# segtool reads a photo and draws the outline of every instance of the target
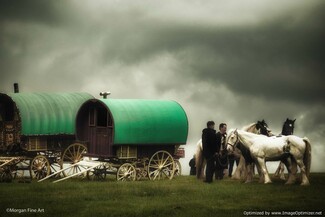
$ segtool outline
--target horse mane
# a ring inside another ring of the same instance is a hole
[[[251,131],[252,128],[256,127],[256,123],[252,123],[248,125],[243,127],[242,130],[245,131]]]

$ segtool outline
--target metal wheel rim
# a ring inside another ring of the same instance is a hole
[[[128,163],[125,163],[121,165],[118,170],[117,173],[116,177],[117,181],[135,181],[137,177],[136,169],[135,168],[132,164]]]
[[[50,164],[48,160],[45,156],[41,155],[38,155],[31,161],[30,166],[30,173],[32,178],[37,178],[35,179],[39,180],[46,177],[46,176],[50,175]]]
[[[11,166],[6,166],[8,167],[4,166],[6,167],[1,168],[0,177],[0,182],[11,182],[13,178],[12,173],[10,167]]]
[[[70,166],[82,160],[83,158],[83,153],[84,155],[87,151],[87,147],[85,145],[76,143],[67,147],[63,153],[61,159],[60,164],[60,168],[63,169],[64,169],[65,164],[69,164],[67,165]],[[77,166],[72,167],[62,172],[63,176],[67,176],[80,172],[85,169],[87,169],[87,168],[81,165],[77,165]],[[84,176],[86,174],[81,174],[81,176]]]
[[[166,151],[158,151],[153,155],[149,161],[148,168],[148,175],[150,180],[151,180],[172,179],[174,175],[175,169],[175,163],[173,157]]]
[[[174,160],[175,162],[175,171],[174,176],[181,176],[182,172],[182,168],[180,163],[179,160]]]
[[[105,165],[102,164],[97,167],[89,171],[87,171],[87,179],[90,180],[98,181],[102,181],[106,179],[106,169],[107,169]]]

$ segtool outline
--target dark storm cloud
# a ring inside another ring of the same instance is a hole
[[[322,102],[325,89],[323,82],[325,78],[325,64],[323,60],[325,56],[325,52],[321,45],[324,45],[325,29],[321,20],[325,20],[325,14],[320,12],[325,8],[325,4],[314,8],[306,15],[288,14],[259,25],[235,28],[223,27],[207,27],[203,24],[197,25],[167,24],[158,20],[153,25],[147,21],[130,27],[130,29],[117,33],[116,37],[111,35],[107,38],[106,47],[104,47],[104,61],[121,61],[127,64],[132,64],[147,60],[156,55],[166,52],[174,53],[179,62],[179,66],[183,71],[179,70],[183,77],[194,77],[198,80],[205,80],[213,84],[224,83],[232,90],[239,93],[281,100],[293,100],[301,103]],[[172,84],[168,87],[158,85],[162,91],[176,87]],[[114,44],[107,41],[114,40]]]
[[[94,27],[90,27],[92,36],[99,42],[99,57],[103,64],[118,62],[127,65],[136,65],[140,63],[150,61],[157,56],[170,52],[179,64],[174,67],[175,73],[173,81],[169,83],[159,82],[156,85],[157,90],[162,92],[177,88],[184,88],[183,84],[173,85],[178,81],[184,81],[192,82],[204,80],[213,85],[222,83],[235,92],[252,96],[266,97],[271,100],[287,100],[302,103],[322,103],[325,88],[322,82],[325,78],[324,49],[320,46],[324,44],[325,32],[322,22],[325,16],[322,12],[325,7],[324,2],[317,2],[316,6],[309,8],[306,12],[296,11],[263,21],[257,24],[251,25],[230,26],[226,25],[216,25],[194,22],[172,22],[157,18],[149,19],[146,10],[137,8],[117,13],[112,10],[108,10],[105,21],[99,21]]]
[[[56,1],[29,0],[26,1],[14,0],[2,0],[0,10],[0,19],[1,23],[6,22],[42,23],[46,25],[58,25],[59,23],[63,23],[63,21],[67,22],[67,17],[71,9],[69,1],[64,1],[60,0]]]

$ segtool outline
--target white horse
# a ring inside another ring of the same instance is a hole
[[[286,184],[290,184],[294,183],[296,177],[297,169],[296,163],[299,167],[301,172],[302,177],[302,181],[301,185],[309,185],[309,177],[311,162],[311,146],[310,142],[307,137],[301,138],[293,135],[278,137],[269,137],[262,135],[258,135],[244,131],[240,130],[234,130],[229,133],[227,140],[227,151],[233,151],[236,146],[239,142],[249,149],[252,156],[256,161],[258,166],[264,177],[264,184],[272,182],[269,176],[266,166],[266,161],[277,161],[282,160],[288,167],[289,174],[289,178]],[[287,160],[289,155],[291,159],[291,164]]]
[[[241,155],[240,159],[239,164],[236,169],[233,178],[235,179],[239,179],[244,178],[242,179],[247,179],[246,182],[247,182],[251,181],[254,172],[253,167],[254,166],[250,164],[246,164],[244,157],[243,157],[238,149],[235,150]],[[196,157],[195,161],[196,163],[196,174],[198,179],[203,179],[204,177],[204,169],[206,165],[206,162],[203,156],[203,152],[202,139],[201,139],[197,142],[196,149]],[[255,134],[260,134],[260,129],[257,129],[256,124],[257,126],[257,123],[253,123],[241,128],[244,130],[248,132],[257,133]]]

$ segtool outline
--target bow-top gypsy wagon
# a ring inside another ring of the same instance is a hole
[[[188,122],[186,114],[182,107],[175,101],[152,100],[96,99],[88,93],[16,93],[6,94],[0,93],[0,181],[10,181],[16,177],[26,177],[26,171],[29,171],[30,177],[42,180],[50,177],[62,175],[67,178],[87,174],[88,179],[103,179],[108,174],[115,174],[118,180],[134,180],[146,177],[152,180],[166,178],[170,179],[179,174],[181,169],[178,159],[184,156],[184,150],[180,146],[186,143],[188,131]]]
[[[93,98],[90,94],[86,93],[14,93],[6,94],[0,93],[0,177],[1,181],[11,181],[11,179],[20,176],[25,176],[25,170],[30,171],[30,176],[33,178],[41,179],[60,169],[64,168],[65,163],[69,165],[77,160],[77,156],[68,158],[66,155],[76,148],[83,148],[83,146],[77,147],[73,144],[75,140],[75,116],[80,106],[87,100]]]
[[[76,139],[88,147],[88,153],[83,155],[94,158],[104,163],[88,172],[88,178],[104,178],[107,173],[113,173],[117,175],[117,180],[134,180],[143,177],[147,177],[152,180],[164,178],[172,179],[175,172],[180,172],[180,165],[177,159],[184,156],[184,150],[179,148],[179,146],[186,143],[188,132],[188,122],[186,114],[182,107],[176,101],[151,100],[107,99],[90,99],[82,105],[78,112],[76,119]]]

